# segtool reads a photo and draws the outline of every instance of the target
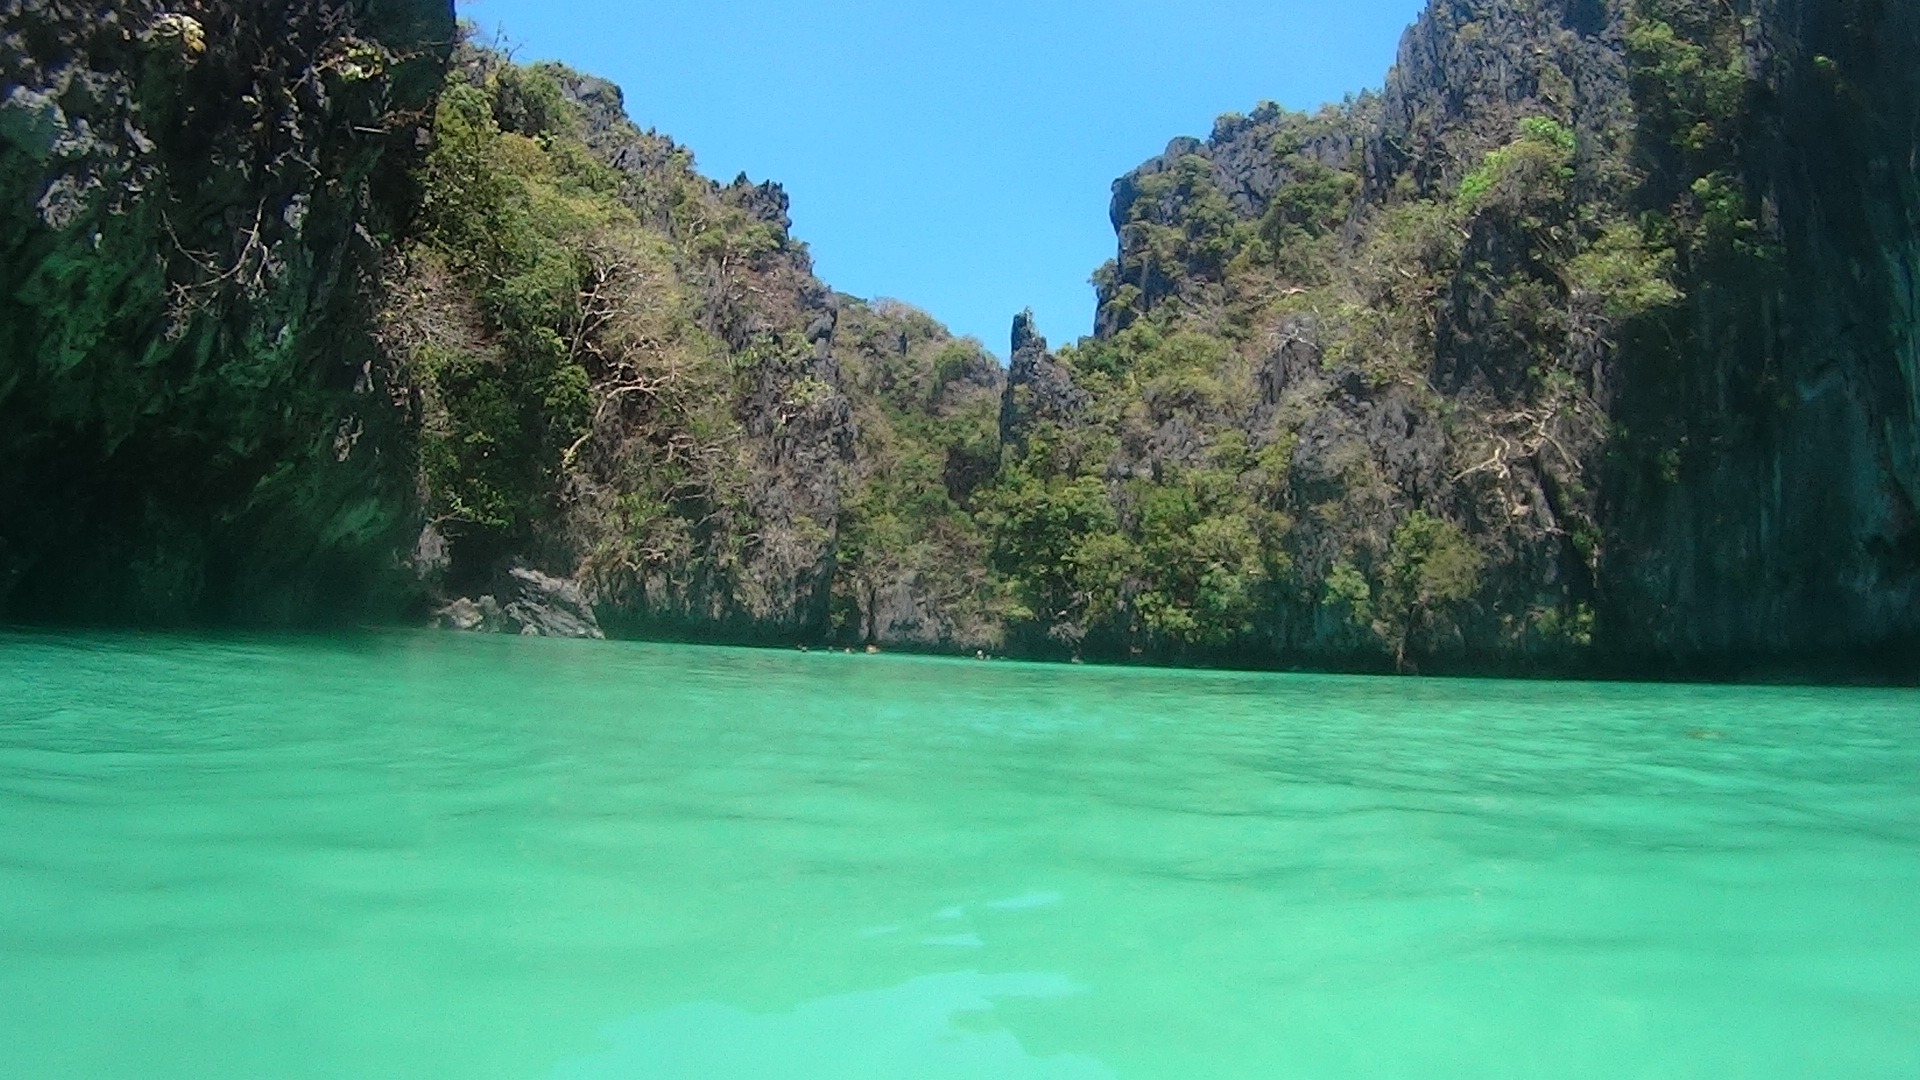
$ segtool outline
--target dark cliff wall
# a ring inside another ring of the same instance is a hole
[[[1796,0],[1755,4],[1739,55],[1754,83],[1733,165],[1757,207],[1774,254],[1764,273],[1729,272],[1699,281],[1679,357],[1658,349],[1622,356],[1618,414],[1625,425],[1665,427],[1676,448],[1674,483],[1649,483],[1633,475],[1616,478],[1611,518],[1621,540],[1609,583],[1623,648],[1704,657],[1746,654],[1835,655],[1900,646],[1909,660],[1920,621],[1920,528],[1915,448],[1920,429],[1915,273],[1920,250],[1920,77],[1912,60],[1920,46],[1920,9],[1901,3]]]
[[[0,616],[40,618],[297,622],[391,606],[382,573],[411,495],[411,467],[389,457],[403,445],[368,328],[360,273],[409,212],[410,177],[454,26],[446,0],[281,0],[263,3],[87,4],[48,0],[13,0],[0,9],[0,425]]]

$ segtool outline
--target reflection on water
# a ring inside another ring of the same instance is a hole
[[[1043,891],[1024,894],[997,901],[991,902],[986,905],[990,909],[1002,911],[1019,911],[1054,906],[1062,901],[1061,893],[1050,891]]]
[[[1118,1075],[1091,1057],[1075,1054],[1031,1056],[1013,1034],[999,1027],[994,1015],[996,998],[1066,998],[1082,989],[1061,975],[962,973],[923,976],[888,989],[842,994],[803,1004],[789,1013],[765,1015],[715,1003],[684,1005],[648,1015],[606,1030],[606,1051],[563,1063],[549,1075],[549,1080],[748,1080],[754,1078],[789,1080],[898,1080],[909,1076],[918,1080],[1107,1080]]]

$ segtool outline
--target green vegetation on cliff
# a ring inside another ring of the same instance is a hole
[[[1098,270],[1095,334],[1051,353],[1027,315],[1016,320],[1008,366],[904,304],[839,295],[815,277],[777,185],[703,178],[686,149],[629,121],[617,87],[553,64],[525,66],[471,43],[442,55],[445,11],[302,0],[277,46],[237,32],[251,16],[228,4],[207,21],[134,14],[111,43],[66,9],[5,15],[6,61],[26,74],[0,111],[9,206],[0,408],[10,460],[0,498],[41,509],[0,521],[0,613],[43,617],[83,591],[95,613],[123,592],[135,617],[297,619],[371,598],[464,625],[543,632],[541,589],[620,633],[1092,657],[1411,668],[1665,662],[1891,647],[1920,631],[1920,383],[1912,268],[1920,263],[1920,184],[1910,175],[1920,89],[1902,50],[1920,43],[1920,17],[1903,7],[1849,0],[1432,0],[1382,89],[1304,114],[1267,103],[1184,140],[1114,184],[1115,259]],[[287,144],[217,137],[266,124]],[[59,96],[77,76],[99,93]]]
[[[1037,366],[1033,384],[1074,408],[1030,411],[985,502],[996,566],[1022,600],[1014,640],[1103,656],[1314,658],[1316,662],[1419,664],[1521,660],[1585,667],[1596,647],[1609,655],[1769,653],[1788,642],[1870,641],[1912,632],[1912,517],[1883,517],[1882,498],[1911,507],[1915,484],[1792,444],[1791,367],[1806,381],[1834,378],[1820,346],[1785,329],[1819,304],[1789,294],[1791,188],[1766,176],[1787,153],[1781,96],[1796,78],[1814,100],[1842,90],[1841,63],[1784,34],[1788,12],[1701,0],[1501,6],[1438,1],[1413,31],[1388,89],[1307,115],[1268,106],[1222,117],[1208,141],[1184,140],[1115,185],[1119,258],[1100,270],[1097,334]],[[1805,25],[1868,68],[1894,18],[1834,8]],[[1857,592],[1813,564],[1820,534],[1879,585]],[[1804,611],[1819,633],[1729,613],[1781,603]],[[1895,365],[1889,353],[1851,355],[1848,379],[1875,386]],[[1772,473],[1771,490],[1718,490],[1732,471]],[[1854,450],[1897,462],[1910,418],[1893,420],[1884,450]],[[1812,581],[1850,617],[1799,593]],[[1855,492],[1842,510],[1829,484]],[[1818,237],[1846,236],[1822,217]]]
[[[804,248],[787,235],[784,195],[770,185],[718,185],[698,175],[686,150],[628,123],[615,88],[553,65],[519,66],[486,49],[464,48],[441,98],[424,179],[423,229],[389,269],[387,332],[419,391],[421,456],[431,529],[447,552],[440,588],[485,590],[516,560],[555,566],[587,584],[609,620],[639,632],[879,640],[932,601],[890,595],[901,586],[938,601],[938,620],[980,622],[985,603],[977,529],[955,501],[995,467],[996,370],[985,352],[906,307],[836,296],[812,277]],[[929,645],[950,632],[929,626]]]

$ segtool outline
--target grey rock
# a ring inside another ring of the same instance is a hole
[[[599,639],[604,637],[591,603],[575,582],[550,576],[527,568],[514,568],[509,573],[518,593],[503,606],[506,623],[523,635],[553,637]]]
[[[26,573],[0,573],[0,618],[278,624],[389,619],[415,600],[401,566],[413,536],[402,415],[385,385],[354,394],[355,376],[376,349],[363,297],[380,251],[362,238],[394,232],[414,211],[406,173],[418,164],[418,149],[381,133],[385,119],[431,112],[456,24],[446,0],[264,5],[212,0],[183,4],[18,0],[0,4],[0,334],[0,553]],[[395,59],[380,75],[345,87],[329,75],[346,45],[385,45]],[[366,448],[343,459],[321,433],[364,429]]]
[[[1292,318],[1283,323],[1276,336],[1276,344],[1257,374],[1264,404],[1271,406],[1277,404],[1289,389],[1299,386],[1320,374],[1322,353],[1313,323],[1310,319]]]
[[[478,632],[487,629],[485,615],[480,606],[475,600],[462,597],[454,600],[444,606],[435,613],[433,624],[436,628],[468,632]]]
[[[451,553],[448,541],[442,530],[433,524],[427,524],[421,531],[416,541],[411,561],[414,575],[421,580],[428,582],[435,581],[448,570],[451,564]]]
[[[499,633],[545,637],[592,639],[605,638],[591,603],[577,583],[518,566],[509,571],[500,591],[507,598],[504,603],[491,593],[474,598],[456,598],[434,612],[433,627],[466,632]]]
[[[1015,317],[1011,337],[1011,351],[1000,419],[1002,445],[1021,446],[1035,423],[1040,421],[1069,422],[1084,411],[1091,401],[1091,396],[1073,383],[1070,372],[1047,350],[1047,340],[1036,331],[1031,310]]]

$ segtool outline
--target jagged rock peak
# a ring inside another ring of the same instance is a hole
[[[1045,356],[1048,342],[1037,330],[1032,309],[1026,309],[1016,316],[1013,322],[1011,338],[1010,366],[1017,366],[1023,358],[1031,365],[1034,358]]]
[[[1092,400],[1088,392],[1074,384],[1070,373],[1047,349],[1047,341],[1036,329],[1033,312],[1029,309],[1016,316],[1013,324],[1007,381],[1002,400],[1000,431],[1003,444],[1022,446],[1035,421],[1065,422],[1084,410]]]
[[[723,200],[745,211],[755,219],[777,227],[784,237],[791,230],[790,199],[783,186],[773,181],[766,181],[756,184],[742,171],[730,184],[721,190]]]

